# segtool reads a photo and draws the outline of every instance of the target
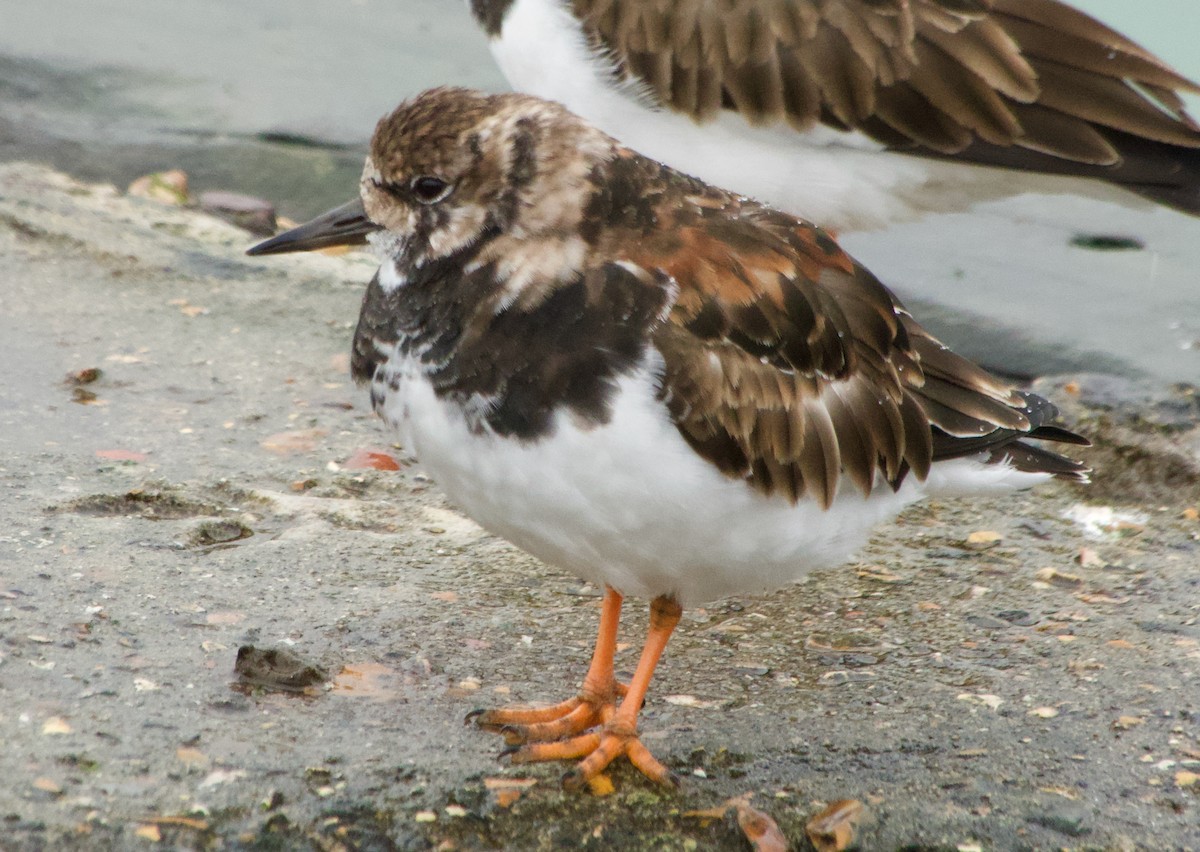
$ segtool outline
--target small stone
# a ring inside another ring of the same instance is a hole
[[[1065,800],[1061,806],[1032,815],[1029,820],[1034,823],[1071,837],[1080,837],[1090,833],[1090,828],[1085,825],[1086,820],[1089,815],[1089,808],[1082,803],[1074,803]]]
[[[67,385],[74,386],[80,386],[92,383],[98,380],[102,377],[103,373],[101,369],[96,367],[90,367],[71,372],[66,375],[64,381]]]
[[[1007,610],[996,613],[996,617],[1012,624],[1020,626],[1031,626],[1037,623],[1038,619],[1025,610]]]
[[[983,549],[995,546],[1001,542],[1004,537],[996,531],[986,530],[981,531],[974,531],[969,534],[966,540],[967,544],[973,547]]]
[[[199,524],[192,532],[190,537],[192,545],[196,547],[205,547],[237,541],[252,536],[253,532],[250,528],[234,520],[223,519],[214,521],[206,521]]]
[[[32,786],[36,789],[56,796],[62,794],[64,788],[52,779],[45,777],[39,777],[32,782]]]
[[[73,730],[68,722],[64,718],[57,716],[48,718],[43,724],[41,732],[45,735],[63,735],[72,733]]]
[[[428,810],[417,811],[414,816],[414,820],[419,823],[431,823],[437,821],[437,815],[434,811]]]
[[[1003,703],[1003,699],[996,695],[992,694],[982,694],[962,693],[957,696],[957,700],[963,701],[988,707],[994,711]]]
[[[144,824],[138,826],[133,833],[136,837],[156,843],[161,842],[162,838],[161,831],[157,825],[151,824]]]
[[[1094,549],[1087,547],[1082,547],[1077,556],[1077,560],[1081,567],[1088,568],[1101,568],[1105,567],[1107,563]]]
[[[1055,717],[1060,714],[1056,708],[1045,706],[1031,709],[1027,714],[1028,715],[1046,719]]]
[[[1081,578],[1075,575],[1060,572],[1051,567],[1040,569],[1035,575],[1036,579],[1061,588],[1077,588],[1081,586],[1083,582]]]
[[[208,191],[200,194],[199,201],[201,209],[207,212],[259,236],[273,236],[277,226],[275,208],[268,202],[259,198],[235,192],[221,191]]]

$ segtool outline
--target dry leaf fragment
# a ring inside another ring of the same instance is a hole
[[[887,569],[881,566],[870,566],[857,572],[857,576],[861,578],[889,584],[896,584],[905,582],[906,578]]]
[[[1029,715],[1047,719],[1056,717],[1060,713],[1056,708],[1048,706],[1042,706],[1029,711],[1026,715]]]
[[[400,465],[392,455],[384,451],[361,449],[354,452],[341,466],[345,469],[353,470],[362,469],[370,469],[388,471],[396,471],[401,469]]]
[[[1046,567],[1038,571],[1035,576],[1039,580],[1057,586],[1064,588],[1076,588],[1082,585],[1082,579],[1075,575],[1060,572],[1051,567]]]
[[[1060,796],[1072,800],[1078,800],[1080,797],[1076,791],[1070,788],[1059,786],[1045,786],[1037,788],[1042,792]]]
[[[193,829],[199,831],[207,831],[209,826],[208,822],[202,819],[184,816],[173,815],[167,816],[155,817],[147,819],[147,822],[159,825],[167,825],[183,827]]]
[[[774,820],[767,814],[751,806],[748,795],[734,802],[739,826],[755,852],[787,852],[789,846],[786,838]]]
[[[111,449],[109,450],[99,450],[95,451],[95,457],[102,459],[112,461],[144,462],[148,457],[146,453],[139,452],[121,449]]]
[[[1112,728],[1120,730],[1127,730],[1140,725],[1144,724],[1144,719],[1136,716],[1122,715],[1113,723]]]
[[[700,709],[709,709],[720,707],[723,702],[717,701],[700,699],[697,696],[684,694],[671,694],[663,697],[663,700],[672,705]]]
[[[705,826],[710,822],[723,819],[731,808],[735,809],[740,827],[755,852],[785,852],[789,848],[786,838],[773,819],[767,814],[752,807],[749,803],[754,793],[747,793],[727,800],[717,807],[683,812],[682,817],[700,819]]]
[[[89,367],[67,373],[64,379],[64,383],[71,386],[80,386],[92,383],[100,379],[104,373],[99,367]]]
[[[186,765],[191,766],[207,766],[209,762],[208,758],[200,750],[193,747],[182,746],[176,750],[176,758]]]
[[[497,806],[503,809],[509,808],[522,796],[525,789],[533,786],[537,783],[536,779],[526,778],[489,777],[484,779],[485,788],[490,792]]]
[[[1093,605],[1099,604],[1122,605],[1130,601],[1130,597],[1115,596],[1108,592],[1104,591],[1098,591],[1096,592],[1085,592],[1077,593],[1076,597],[1080,600]]]
[[[319,440],[327,435],[327,431],[322,429],[315,428],[310,429],[280,432],[268,437],[260,444],[263,448],[271,452],[283,455],[294,453],[307,452],[314,450]]]
[[[519,800],[523,793],[521,790],[512,788],[497,790],[493,792],[493,798],[497,806],[503,809],[511,807],[515,802]]]
[[[204,789],[234,782],[246,776],[246,771],[230,769],[219,768],[211,771],[199,784],[199,788]]]
[[[818,852],[841,852],[849,846],[854,836],[853,825],[861,816],[865,806],[858,800],[841,800],[834,802],[806,823],[806,835]]]
[[[1180,770],[1176,772],[1174,777],[1175,785],[1182,788],[1195,786],[1200,780],[1200,774],[1187,770]]]
[[[1181,512],[1181,517],[1186,520],[1193,521],[1200,520],[1200,510],[1195,507],[1188,507]]]
[[[396,671],[383,664],[367,661],[346,665],[335,675],[332,681],[331,692],[344,696],[380,700],[393,700],[398,697],[396,685]]]
[[[713,808],[684,811],[681,816],[685,818],[693,818],[701,820],[702,826],[706,826],[709,822],[723,819],[731,805],[732,800],[729,800],[721,805]]]

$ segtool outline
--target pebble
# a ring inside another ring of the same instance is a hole
[[[199,203],[202,210],[223,219],[256,235],[265,237],[274,235],[277,226],[275,209],[270,203],[262,199],[240,193],[224,191],[210,191],[200,194]]]
[[[1051,809],[1032,814],[1028,817],[1028,821],[1071,837],[1080,837],[1090,833],[1090,828],[1085,824],[1090,814],[1090,807],[1083,803],[1073,803],[1068,801]]]
[[[1021,610],[1007,610],[996,613],[996,617],[1015,625],[1020,626],[1031,626],[1037,623],[1038,619],[1027,611]]]

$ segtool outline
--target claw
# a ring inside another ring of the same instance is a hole
[[[583,774],[576,767],[563,774],[560,781],[562,789],[568,792],[574,792],[580,790],[584,785],[586,780]]]
[[[469,725],[477,718],[487,712],[486,708],[475,708],[466,714],[463,721],[464,726]]]
[[[510,746],[519,746],[523,744],[527,741],[527,736],[520,726],[504,725],[497,731],[505,738],[505,742]]]

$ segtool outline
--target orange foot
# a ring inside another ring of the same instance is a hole
[[[646,776],[659,784],[678,784],[676,778],[637,738],[637,720],[653,671],[682,612],[678,604],[671,598],[658,598],[652,601],[650,631],[634,676],[627,688],[613,679],[613,659],[622,596],[614,590],[606,587],[598,639],[592,662],[579,695],[551,707],[530,709],[512,708],[473,712],[466,718],[487,730],[504,734],[509,747],[500,754],[517,763],[583,758],[576,768],[563,777],[563,785],[575,790],[602,772],[615,758],[623,754]]]
[[[516,707],[473,711],[465,718],[468,723],[472,721],[482,729],[502,734],[509,745],[554,741],[573,736],[608,722],[615,715],[618,699],[627,693],[627,685],[613,681],[597,692],[585,687],[577,696],[555,705],[539,708],[522,708]]]
[[[562,782],[564,789],[577,790],[602,772],[616,758],[624,754],[639,771],[656,783],[679,787],[679,778],[654,757],[637,736],[636,729],[626,730],[619,719],[615,718],[600,729],[555,742],[538,742],[511,746],[501,752],[501,756],[510,756],[514,764],[556,760],[568,760],[582,758],[577,765],[563,776]]]

